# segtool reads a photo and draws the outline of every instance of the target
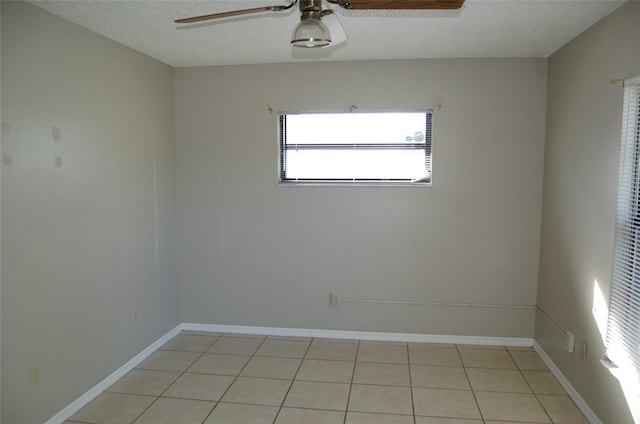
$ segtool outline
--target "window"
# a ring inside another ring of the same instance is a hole
[[[415,112],[362,112],[340,113],[280,113],[280,179],[281,183],[312,184],[348,184],[361,183],[384,184],[429,184],[431,180],[431,111]]]
[[[606,344],[608,362],[614,364],[624,378],[629,379],[637,386],[640,381],[640,249],[640,76],[625,81],[619,189],[616,219],[616,235],[612,282]]]

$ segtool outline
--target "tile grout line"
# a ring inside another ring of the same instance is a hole
[[[200,354],[191,364],[187,366],[183,372],[168,386],[152,404],[152,405],[156,403],[173,385],[177,381],[186,374],[189,369],[200,359],[204,356],[207,351],[223,336],[221,335],[217,336],[216,335],[214,339],[211,343],[203,352],[195,352]],[[204,418],[203,423],[207,420],[210,414],[211,414],[218,404],[218,402],[216,402],[212,409]],[[206,337],[208,336],[191,335],[197,337]],[[189,400],[195,400],[194,398]],[[136,418],[139,419],[140,417]]]
[[[465,374],[466,379],[473,397],[479,414],[480,414],[480,419],[484,424],[485,420],[484,415],[479,405],[477,398],[476,393],[471,383],[467,370],[467,368],[462,357],[459,346],[456,343],[455,348],[459,359],[462,365],[462,368]]]
[[[510,356],[517,368],[520,374],[530,389],[536,400],[541,407],[544,412],[549,420],[549,424],[554,422],[549,413],[543,404],[538,396],[538,394],[534,391],[529,382],[525,377],[520,366],[509,350],[507,350]]]
[[[413,385],[411,367],[411,358],[409,346],[409,343],[406,343],[407,357],[407,362],[409,377],[409,386],[411,397],[411,402],[413,422],[415,424],[416,418],[415,403]]]
[[[230,389],[240,376],[242,372],[247,366],[256,353],[268,338],[265,335],[260,344],[256,348],[254,352],[250,355],[243,355],[233,354],[240,356],[249,356],[249,358],[233,378],[233,381],[229,385],[225,391],[220,395],[219,399],[214,407],[204,419],[203,423],[207,421],[222,401],[223,397],[227,394]],[[232,333],[222,333],[216,340],[203,354],[207,353],[209,349],[211,349],[215,343],[225,336],[225,334],[234,334]],[[233,338],[233,336],[228,335],[225,337],[229,337]],[[244,338],[250,338],[249,336]],[[211,375],[217,375],[216,373]]]
[[[199,359],[203,356],[206,351],[206,348],[205,351],[200,353],[201,354],[193,362],[186,367],[184,371],[178,373],[181,373],[162,391],[150,405],[146,408],[133,420],[131,424],[135,424],[153,405],[157,403],[162,396],[178,379],[182,377],[191,366]],[[215,339],[207,349],[211,347],[218,340],[220,336],[216,336]],[[172,350],[164,349],[163,350],[161,346],[157,351],[174,351]],[[181,332],[171,339],[172,340],[178,336]],[[166,370],[156,370],[159,371],[168,371]],[[198,353],[200,352],[190,352],[193,353]],[[183,350],[178,352],[184,352]],[[215,409],[215,405],[213,409],[211,410]]]
[[[284,406],[284,404],[288,396],[295,381],[295,379],[310,348],[313,342],[314,338],[312,338],[308,345],[302,358],[292,378],[288,388],[281,402],[281,404],[275,417],[274,418],[273,423],[275,423],[280,415]]]
[[[208,350],[212,348],[215,343],[222,338],[224,334],[223,333],[218,336],[215,339],[201,354],[184,372],[183,375],[186,374],[189,369],[199,360],[204,357],[205,354],[207,354]],[[209,413],[203,419],[202,423],[205,423],[218,406],[222,397],[226,391],[219,397],[215,404]],[[227,387],[227,391],[232,383]]]
[[[349,404],[350,404],[354,378],[358,360],[358,356],[360,347],[360,344],[361,340],[358,340],[357,343],[355,355],[354,360],[354,364],[349,385],[350,385],[347,399],[347,403],[345,409],[345,414],[343,420],[343,424],[346,424],[347,416],[349,409]]]
[[[234,354],[238,356],[249,356],[249,360],[245,364],[238,372],[235,376],[228,376],[234,378],[234,379],[217,401],[213,401],[198,399],[168,397],[170,396],[163,396],[176,381],[187,373],[191,366],[192,366],[207,353],[219,340],[225,336],[225,332],[215,337],[215,340],[202,352],[196,352],[183,350],[161,349],[157,349],[159,350],[190,353],[199,353],[200,355],[183,371],[173,371],[181,374],[163,391],[156,398],[153,403],[138,416],[136,418],[132,424],[137,420],[154,404],[161,398],[170,399],[179,399],[196,401],[215,402],[215,405],[205,418],[203,422],[206,421],[216,408],[220,402],[222,398],[228,391],[231,386],[235,382],[249,362],[253,358],[260,347],[267,339],[265,336],[252,355],[244,355]],[[192,374],[207,375],[220,375],[218,374],[194,373]],[[195,335],[189,334],[187,335],[206,337],[205,335]],[[158,371],[167,371],[165,370],[155,370]],[[228,335],[226,337],[234,337]],[[254,338],[252,337],[244,337],[247,338]]]

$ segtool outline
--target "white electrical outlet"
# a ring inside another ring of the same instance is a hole
[[[36,386],[40,384],[40,368],[38,365],[34,365],[30,370],[30,376],[31,384],[32,386]]]
[[[330,294],[330,306],[338,308],[341,307],[341,293],[333,292],[331,293]]]
[[[574,353],[575,349],[575,334],[569,331],[567,331],[565,335],[565,349],[570,353]]]
[[[582,341],[580,344],[580,349],[581,353],[582,361],[585,362],[587,361],[588,351],[588,347],[586,341]]]

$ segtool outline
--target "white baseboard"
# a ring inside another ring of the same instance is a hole
[[[97,384],[50,419],[43,424],[62,424],[82,408],[94,399],[108,388],[114,383],[134,368],[182,330],[182,325],[178,325],[153,343],[103,380]]]
[[[603,423],[588,405],[569,381],[555,364],[540,344],[535,341],[533,343],[533,347],[543,361],[565,390],[570,397],[585,416],[591,424],[603,424]]]
[[[490,337],[478,336],[432,335],[408,333],[391,333],[311,329],[305,329],[270,327],[262,327],[184,323],[179,325],[157,340],[117,370],[96,385],[43,424],[62,424],[77,412],[157,350],[164,344],[183,330],[207,332],[280,336],[348,339],[375,341],[388,341],[434,343],[444,343],[474,345],[492,345],[522,347],[536,346],[532,338]],[[592,421],[593,424],[603,424],[598,421]]]
[[[246,334],[280,336],[326,338],[366,340],[370,341],[388,341],[434,343],[442,343],[476,345],[489,345],[523,347],[533,347],[533,338],[492,337],[445,335],[434,335],[407,333],[391,333],[312,329],[306,329],[271,327],[262,327],[185,323],[181,326],[183,330],[225,333]]]

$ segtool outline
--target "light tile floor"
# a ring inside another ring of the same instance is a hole
[[[299,424],[503,424],[546,423],[583,424],[587,421],[535,352],[528,348],[294,338],[205,333],[184,331],[171,340],[71,418],[67,423],[116,424]]]

